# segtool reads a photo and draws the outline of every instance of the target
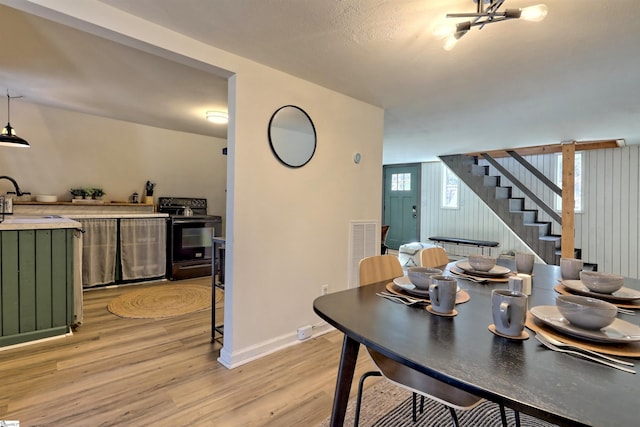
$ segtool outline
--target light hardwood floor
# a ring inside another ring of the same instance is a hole
[[[228,370],[217,362],[221,344],[211,342],[210,310],[168,319],[123,319],[112,314],[105,308],[110,300],[132,288],[124,287],[85,291],[84,322],[72,336],[0,351],[0,420],[21,420],[21,426],[196,426],[315,426],[330,414],[342,339],[341,333],[333,332],[311,339],[232,370]],[[361,351],[355,378],[372,367],[365,353]],[[134,286],[163,286],[157,283]],[[210,278],[203,278],[197,279],[210,284]]]

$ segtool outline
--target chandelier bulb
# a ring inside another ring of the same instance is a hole
[[[456,24],[452,23],[442,23],[436,27],[433,31],[433,35],[438,39],[444,39],[453,36],[457,30],[456,28]]]
[[[543,4],[538,5],[530,6],[521,9],[520,19],[535,22],[539,22],[543,20],[546,16],[548,11],[547,6]]]
[[[450,35],[445,41],[443,48],[447,51],[451,51],[456,45],[459,39],[454,36],[456,35]]]

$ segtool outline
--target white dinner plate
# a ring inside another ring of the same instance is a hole
[[[425,298],[429,298],[429,294],[428,290],[417,289],[411,282],[408,276],[401,276],[393,279],[393,283],[398,287],[409,294],[419,297]]]
[[[560,283],[575,293],[599,299],[604,299],[610,301],[630,301],[640,299],[640,291],[624,287],[624,286],[617,291],[610,294],[598,293],[589,290],[581,280],[564,280]]]
[[[404,276],[393,279],[393,283],[404,291],[412,295],[419,297],[425,298],[429,298],[429,294],[428,290],[417,289],[411,282],[408,276]],[[458,284],[457,291],[458,293],[461,289]]]
[[[485,277],[499,277],[504,276],[510,273],[511,271],[510,269],[499,265],[494,266],[491,270],[487,271],[482,271],[474,270],[469,263],[467,259],[456,263],[456,267],[471,275]]]
[[[630,343],[640,341],[640,327],[626,321],[616,318],[611,325],[599,330],[591,330],[580,328],[572,324],[563,317],[556,306],[537,306],[531,308],[529,311],[535,318],[562,333],[586,340],[604,343]]]

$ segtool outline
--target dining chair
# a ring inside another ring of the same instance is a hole
[[[429,247],[421,250],[419,258],[422,267],[426,267],[433,268],[442,266],[448,264],[449,260],[446,251],[441,247]]]
[[[354,426],[358,427],[363,388],[365,379],[371,376],[381,376],[392,383],[413,392],[413,400],[412,416],[414,423],[417,419],[417,396],[427,397],[445,405],[449,409],[454,427],[459,426],[456,410],[470,410],[480,404],[484,399],[452,386],[427,375],[421,373],[407,366],[387,357],[376,351],[365,346],[369,355],[377,370],[364,373],[359,380],[355,412]],[[380,255],[363,258],[359,264],[360,279],[359,284],[363,286],[387,280],[391,280],[404,275],[400,262],[397,257],[390,255]],[[504,407],[500,405],[502,424],[506,426],[506,416],[504,412]]]
[[[362,286],[386,280],[392,281],[394,278],[403,276],[404,272],[398,258],[393,255],[381,255],[364,258],[359,262],[359,285]]]

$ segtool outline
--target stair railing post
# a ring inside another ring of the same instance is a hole
[[[574,224],[575,196],[575,141],[562,142],[562,217],[561,240],[561,256],[564,258],[574,258],[575,244],[575,228]]]

